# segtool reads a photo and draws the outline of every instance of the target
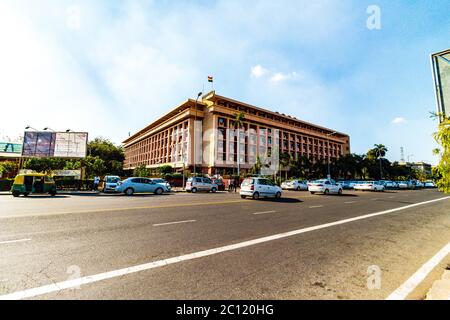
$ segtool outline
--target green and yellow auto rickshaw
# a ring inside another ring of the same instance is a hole
[[[52,177],[44,174],[33,173],[31,174],[21,174],[17,175],[14,181],[11,191],[13,196],[17,197],[21,195],[27,196],[31,194],[49,194],[52,196],[56,196],[56,186],[55,182]]]

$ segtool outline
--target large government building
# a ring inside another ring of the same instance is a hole
[[[313,161],[326,161],[328,157],[332,160],[351,152],[349,135],[303,121],[291,116],[268,110],[218,95],[213,91],[195,100],[189,99],[124,141],[125,157],[124,170],[130,170],[142,165],[152,169],[163,165],[170,165],[176,169],[188,168],[193,169],[195,163],[198,172],[210,174],[231,174],[239,164],[242,173],[248,170],[260,159],[266,159],[263,163],[270,162],[271,166],[278,159],[279,154],[288,153],[295,159],[306,155]],[[237,130],[234,121],[238,113],[244,113],[243,125]],[[240,152],[238,154],[238,131],[240,136],[239,143]]]

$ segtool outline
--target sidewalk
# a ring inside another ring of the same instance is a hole
[[[450,300],[450,270],[445,270],[441,280],[435,281],[432,287],[429,291],[426,296],[426,300]]]
[[[79,191],[73,190],[75,191],[57,191],[57,194],[60,195],[100,195],[105,194],[109,195],[116,194],[114,193],[103,193],[99,191]],[[172,188],[171,192],[176,193],[186,192],[183,188],[179,187],[181,188]],[[9,196],[12,195],[10,191],[0,191],[0,196],[5,195],[5,196]]]

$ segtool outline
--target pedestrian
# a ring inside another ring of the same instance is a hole
[[[93,187],[94,191],[97,191],[98,189],[99,184],[100,182],[100,178],[99,176],[95,176],[94,178],[94,182]]]

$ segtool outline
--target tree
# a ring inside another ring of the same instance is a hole
[[[233,125],[237,130],[237,152],[236,150],[237,156],[237,173],[239,177],[240,175],[240,130],[242,127],[244,123],[245,119],[245,114],[242,112],[236,113],[233,121]]]
[[[435,154],[440,155],[440,161],[433,173],[438,177],[436,181],[438,188],[442,191],[446,193],[450,193],[450,117],[442,114],[434,114],[434,118],[440,117],[441,121],[438,127],[438,131],[433,135],[438,144],[442,147],[438,150],[434,150]]]
[[[48,174],[55,170],[60,170],[64,169],[66,161],[66,160],[61,158],[45,157],[40,158],[36,157],[34,157],[26,160],[23,167],[26,169],[32,170],[36,172],[44,173]]]
[[[134,169],[133,174],[136,177],[149,177],[151,172],[150,171],[145,165],[140,165]]]
[[[0,163],[0,175],[14,173],[18,170],[18,165],[16,162],[10,161],[5,161]]]
[[[281,154],[279,159],[281,168],[284,169],[285,169],[285,180],[289,179],[288,178],[288,170],[287,170],[292,161],[292,158],[290,154],[286,152]]]
[[[259,175],[263,166],[262,162],[259,156],[257,156],[256,162],[251,168],[249,173],[252,175]]]
[[[382,163],[382,159],[386,154],[388,150],[383,144],[375,144],[375,148],[374,149],[376,157],[379,159],[380,167],[380,179],[384,178],[383,177]]]
[[[88,156],[102,160],[105,168],[104,173],[115,175],[123,175],[123,162],[125,158],[124,152],[122,147],[114,145],[112,142],[104,138],[98,137],[88,143]],[[99,164],[99,162],[96,163]]]
[[[104,175],[109,172],[105,162],[104,160],[97,156],[93,157],[95,156],[88,155],[86,158],[81,160],[81,164],[84,168],[85,166],[86,177],[88,178],[92,178],[95,176],[100,176]]]
[[[169,174],[173,172],[173,167],[169,165],[164,165],[157,168],[157,170],[158,174],[162,175]]]

